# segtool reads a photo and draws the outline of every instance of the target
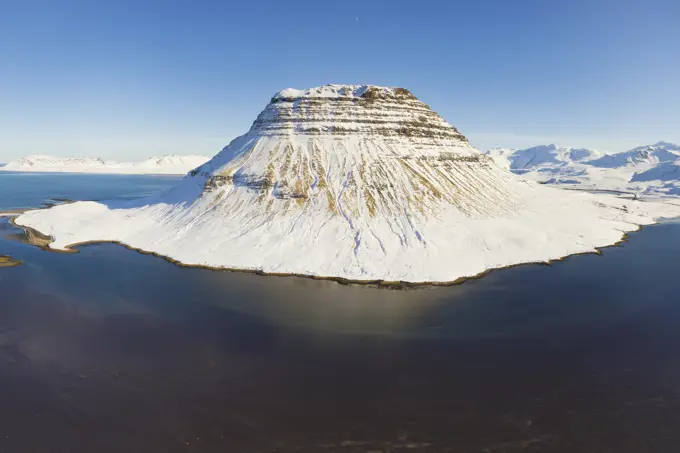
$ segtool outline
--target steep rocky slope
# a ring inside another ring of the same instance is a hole
[[[680,213],[677,207],[558,190],[523,180],[495,165],[492,160],[472,147],[464,136],[408,91],[400,88],[331,85],[307,90],[288,89],[276,94],[245,135],[237,138],[212,159],[195,170],[173,189],[154,197],[134,202],[81,202],[23,214],[15,222],[53,236],[53,249],[89,241],[116,241],[167,256],[185,264],[344,278],[365,281],[449,282],[493,268],[525,262],[542,261],[590,250],[619,241],[623,233],[654,221],[659,215]]]

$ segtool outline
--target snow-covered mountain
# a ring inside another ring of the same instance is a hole
[[[680,159],[680,147],[666,142],[660,142],[654,145],[640,146],[628,151],[604,156],[599,159],[589,161],[588,164],[593,166],[607,168],[616,168],[642,166],[652,166],[660,163],[674,161]]]
[[[666,142],[659,142],[653,145],[640,146],[624,152],[612,154],[603,154],[596,151],[587,150],[574,156],[569,152],[570,148],[560,148],[550,145],[517,150],[509,149],[492,149],[487,152],[497,163],[515,173],[532,180],[543,183],[575,185],[588,189],[598,189],[627,191],[650,195],[656,194],[661,195],[680,194],[680,175],[676,170],[680,164],[680,146]]]
[[[184,174],[208,161],[208,157],[197,155],[182,156],[172,155],[151,158],[140,162],[124,162],[106,161],[100,158],[66,158],[43,155],[31,155],[8,163],[4,166],[0,167],[0,171],[35,172],[93,173],[132,174]]]
[[[680,215],[680,206],[626,200],[612,196],[561,190],[526,180],[499,168],[491,159],[472,147],[464,136],[406,89],[348,85],[331,85],[304,90],[289,89],[276,93],[245,135],[238,137],[208,162],[194,170],[172,189],[152,197],[136,201],[80,202],[24,213],[14,221],[53,237],[52,249],[90,241],[115,241],[165,256],[185,264],[249,270],[278,274],[297,274],[367,281],[449,282],[495,268],[521,263],[542,261],[587,251],[620,241],[622,234],[663,215]]]
[[[582,162],[592,160],[604,155],[598,151],[591,149],[583,149],[564,147],[559,147],[553,144],[549,144],[519,150],[503,148],[497,148],[489,150],[486,154],[493,158],[496,163],[503,168],[513,171],[519,171],[523,170],[527,171],[542,168],[551,168],[556,166],[565,165],[576,162]]]
[[[107,164],[103,159],[86,157],[84,158],[64,158],[46,155],[31,155],[10,162],[5,165],[7,170],[17,170],[51,168],[81,168],[102,167]]]

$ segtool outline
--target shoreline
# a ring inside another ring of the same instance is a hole
[[[18,208],[16,209],[12,209],[5,211],[0,211],[0,217],[12,217],[12,218],[22,214],[26,211],[30,209],[31,208],[25,208],[27,209],[22,208]]]
[[[64,171],[42,170],[20,170],[4,169],[0,166],[0,174],[23,174],[38,175],[42,174],[55,175],[103,175],[136,176],[166,176],[181,177],[185,176],[189,171],[182,173],[175,173],[153,172],[146,173],[142,172],[128,173],[123,172],[89,171]]]
[[[15,227],[23,230],[27,240],[22,242],[36,246],[47,252],[58,253],[80,253],[79,248],[99,244],[114,244],[144,255],[150,255],[158,257],[179,267],[203,269],[214,271],[248,273],[266,277],[294,277],[325,281],[333,281],[340,284],[350,286],[363,286],[384,289],[403,290],[453,286],[459,285],[472,280],[478,280],[495,271],[500,271],[526,265],[552,266],[552,264],[564,261],[570,257],[582,255],[602,255],[604,249],[615,247],[621,247],[629,241],[631,233],[640,232],[646,226],[659,225],[659,220],[649,225],[638,225],[636,229],[629,232],[624,232],[619,240],[612,244],[596,247],[594,251],[579,252],[548,260],[525,262],[487,269],[475,275],[461,277],[450,281],[434,282],[424,281],[418,282],[382,280],[378,279],[366,280],[351,279],[342,277],[324,276],[308,274],[267,272],[262,270],[187,264],[168,256],[134,247],[119,241],[103,240],[82,242],[70,244],[61,249],[53,249],[48,246],[53,241],[51,236],[48,236],[33,228],[16,224],[14,220],[19,216],[15,215],[8,220]]]

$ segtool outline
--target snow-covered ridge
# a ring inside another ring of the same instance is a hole
[[[611,168],[631,167],[641,165],[655,165],[664,162],[674,161],[680,159],[680,152],[675,145],[667,144],[671,146],[667,147],[664,141],[653,145],[641,146],[628,151],[614,154],[606,155],[598,159],[587,162],[590,165],[598,167]]]
[[[486,154],[493,158],[496,164],[506,169],[515,171],[528,170],[545,167],[559,166],[574,162],[582,162],[592,160],[603,156],[603,153],[593,149],[581,148],[559,147],[553,144],[537,146],[525,149],[518,149],[496,148],[488,150]]]
[[[204,156],[196,155],[188,155],[184,156],[170,155],[150,158],[140,162],[125,162],[107,161],[100,158],[67,158],[44,155],[31,155],[8,163],[4,166],[0,167],[0,171],[37,172],[89,173],[136,174],[185,174],[206,162],[209,158]]]
[[[190,172],[188,176],[167,192],[143,200],[75,203],[25,213],[15,220],[17,224],[35,229],[53,238],[52,249],[90,241],[114,241],[172,258],[184,264],[371,281],[450,282],[491,269],[520,263],[539,262],[575,253],[590,252],[620,240],[623,234],[664,215],[680,215],[680,207],[556,189],[528,181],[499,168],[492,160],[471,146],[465,137],[405,89],[347,85],[284,91],[285,96],[275,96],[245,135],[238,137],[207,163]]]
[[[647,145],[639,146],[633,149],[633,151],[647,150],[664,149],[671,151],[676,151],[680,152],[680,145],[675,144],[668,142],[660,141],[652,145]]]

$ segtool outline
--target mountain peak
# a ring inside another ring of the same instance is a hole
[[[663,141],[659,141],[659,142],[652,144],[638,146],[629,150],[629,152],[642,151],[649,151],[653,152],[660,151],[680,151],[680,146],[672,143]]]
[[[524,149],[526,150],[537,151],[554,151],[558,149],[558,146],[554,144],[549,144],[545,145],[539,145],[528,148]]]
[[[379,98],[386,99],[390,98],[399,99],[417,99],[408,89],[396,87],[387,87],[372,85],[352,85],[330,84],[323,86],[304,89],[287,88],[275,94],[272,98],[272,102],[277,102],[287,100],[317,98],[354,99],[375,99]]]
[[[446,141],[447,146],[469,147],[467,139],[452,126],[405,88],[376,86],[372,85],[326,85],[302,90],[290,88],[277,92],[252,125],[251,133],[273,136],[288,135],[322,136],[339,138],[348,136],[379,137],[393,143],[407,141],[416,145],[436,145]]]
[[[651,146],[665,148],[671,150],[675,150],[680,151],[680,145],[678,145],[673,143],[662,141],[660,141]]]

